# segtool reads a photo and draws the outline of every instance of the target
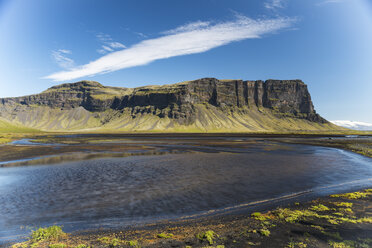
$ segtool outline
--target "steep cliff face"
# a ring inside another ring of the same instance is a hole
[[[128,90],[124,88],[114,87],[107,87],[103,86],[97,82],[91,81],[82,81],[77,83],[67,84],[63,84],[54,86],[39,94],[20,97],[8,98],[4,98],[0,100],[0,103],[7,104],[19,104],[28,106],[32,105],[47,106],[51,108],[69,109],[76,108],[81,106],[90,111],[103,111],[108,108],[110,108],[110,101],[104,101],[93,99],[92,95],[98,96],[119,96],[125,94]]]
[[[297,120],[317,128],[333,126],[315,112],[307,86],[300,80],[270,80],[264,81],[220,80],[213,78],[204,78],[202,79],[170,85],[133,88],[106,87],[96,82],[86,81],[55,86],[37,95],[0,99],[0,117],[28,126],[50,130],[92,128],[104,128],[146,130],[175,129],[186,130],[188,127],[195,131],[203,131],[223,129],[227,128],[251,131],[256,130],[258,126],[260,130],[271,130],[280,119],[295,123]],[[292,124],[292,129],[302,129],[302,124]],[[148,119],[147,124],[141,123],[142,119]],[[259,125],[250,125],[254,122]]]

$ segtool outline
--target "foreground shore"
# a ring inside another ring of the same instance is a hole
[[[276,208],[266,212],[255,212],[248,215],[235,215],[216,217],[209,217],[196,220],[187,220],[146,226],[136,229],[109,231],[101,231],[97,230],[93,232],[66,234],[57,226],[37,230],[32,233],[28,241],[11,245],[12,248],[23,247],[43,247],[60,248],[77,247],[81,248],[88,247],[220,247],[335,247],[372,247],[372,189],[367,189],[358,192],[334,195],[303,203],[295,203],[286,207]]]

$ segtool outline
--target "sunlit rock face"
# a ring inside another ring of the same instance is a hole
[[[206,131],[228,128],[243,130],[271,130],[286,119],[295,120],[303,120],[311,126],[315,123],[333,126],[316,113],[306,84],[299,80],[268,80],[264,81],[220,80],[213,78],[204,78],[196,80],[161,86],[147,86],[135,88],[108,87],[93,81],[81,81],[76,83],[56,85],[39,94],[27,96],[0,99],[0,117],[27,126],[49,130],[93,128],[103,127],[120,129],[131,126],[141,129],[141,125],[145,125],[144,130],[169,129],[190,127]],[[149,121],[145,124],[139,120],[146,117]],[[301,123],[297,128],[295,121],[292,128],[301,129]],[[153,127],[149,128],[149,122]]]

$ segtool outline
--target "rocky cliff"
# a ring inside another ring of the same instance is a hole
[[[39,94],[21,97],[7,98],[0,99],[0,117],[10,121],[30,127],[48,130],[111,129],[127,131],[139,130],[146,131],[272,131],[299,130],[314,130],[336,128],[315,112],[307,86],[300,80],[270,80],[264,81],[220,80],[213,78],[202,79],[169,85],[132,88],[108,87],[92,81],[83,81],[75,83],[57,85]]]

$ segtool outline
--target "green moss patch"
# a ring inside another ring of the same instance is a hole
[[[165,232],[158,234],[157,235],[158,238],[168,239],[173,237],[174,235],[170,233],[163,233]]]
[[[358,199],[365,198],[370,195],[372,195],[372,192],[367,191],[365,192],[357,192],[341,194],[337,194],[331,195],[331,197],[338,198],[354,199]]]
[[[66,235],[62,230],[63,229],[59,226],[49,226],[51,227],[44,228],[40,228],[35,231],[32,232],[31,237],[31,241],[35,242],[46,241],[57,240],[61,238]]]
[[[332,204],[338,207],[342,207],[351,208],[353,205],[353,203],[345,202],[333,202]]]
[[[267,229],[265,228],[263,228],[259,230],[259,233],[262,235],[267,237],[270,236],[271,232]]]
[[[21,243],[14,244],[11,248],[25,248],[29,247],[34,248],[44,247],[57,248],[62,248],[67,247],[67,245],[63,243],[59,243],[60,241],[61,240],[67,237],[67,234],[63,232],[61,227],[59,226],[51,226],[44,228],[40,228],[32,232],[30,236],[29,240]]]
[[[110,247],[117,247],[125,243],[125,241],[114,237],[109,237],[105,236],[105,237],[98,238],[97,241],[102,242],[100,243],[105,244],[109,246]]]
[[[218,237],[218,236],[214,231],[210,230],[207,231],[202,233],[197,234],[196,236],[199,240],[203,242],[203,241],[207,241],[211,246],[214,242],[214,239]]]
[[[312,206],[311,205],[310,210],[311,210],[319,212],[324,211],[328,211],[330,210],[327,206],[320,204]]]

